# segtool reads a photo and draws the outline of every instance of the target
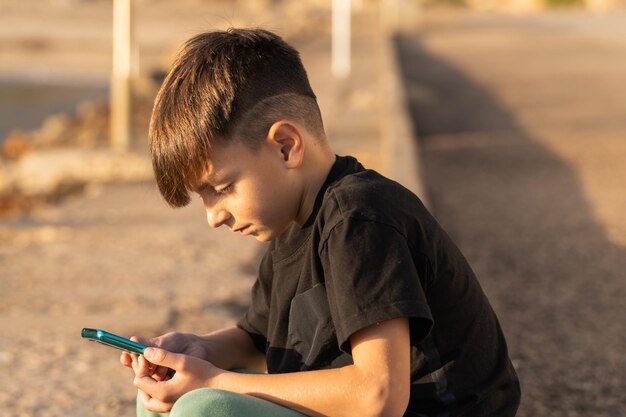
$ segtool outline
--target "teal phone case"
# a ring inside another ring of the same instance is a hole
[[[83,328],[81,332],[81,336],[86,339],[107,345],[130,353],[143,354],[144,350],[149,347],[122,337],[99,329]]]

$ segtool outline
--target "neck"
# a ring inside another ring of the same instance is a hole
[[[300,208],[296,217],[295,221],[299,226],[303,226],[312,213],[317,196],[323,185],[336,159],[335,155],[330,148],[320,152],[318,156],[308,161],[306,169],[309,171],[308,180],[304,185]]]

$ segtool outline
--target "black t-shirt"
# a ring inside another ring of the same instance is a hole
[[[293,226],[271,243],[261,263],[259,276],[252,289],[252,305],[238,325],[250,334],[257,348],[266,354],[268,370],[271,374],[341,367],[352,363],[349,336],[374,323],[401,317],[409,318],[411,346],[411,396],[405,416],[514,416],[521,396],[518,380],[508,356],[505,340],[496,317],[475,276],[462,254],[415,195],[400,185],[371,170],[365,170],[353,157],[338,157],[317,197],[313,212],[303,227]]]

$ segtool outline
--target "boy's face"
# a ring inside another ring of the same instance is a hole
[[[228,145],[217,145],[212,149],[213,157],[207,169],[201,177],[191,183],[191,188],[201,196],[206,210],[209,226],[216,228],[223,225],[245,236],[253,236],[260,241],[269,241],[279,236],[295,219],[301,204],[302,191],[294,171],[286,167],[284,156],[277,147],[266,143],[256,153],[238,140]]]

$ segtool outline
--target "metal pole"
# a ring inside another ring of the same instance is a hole
[[[112,147],[121,150],[127,150],[130,144],[131,102],[131,87],[130,83],[132,67],[132,0],[113,0],[113,59],[110,96],[110,140]]]
[[[351,66],[351,0],[333,0],[332,7],[332,61],[331,66],[332,74],[337,78],[345,78],[350,74]]]

